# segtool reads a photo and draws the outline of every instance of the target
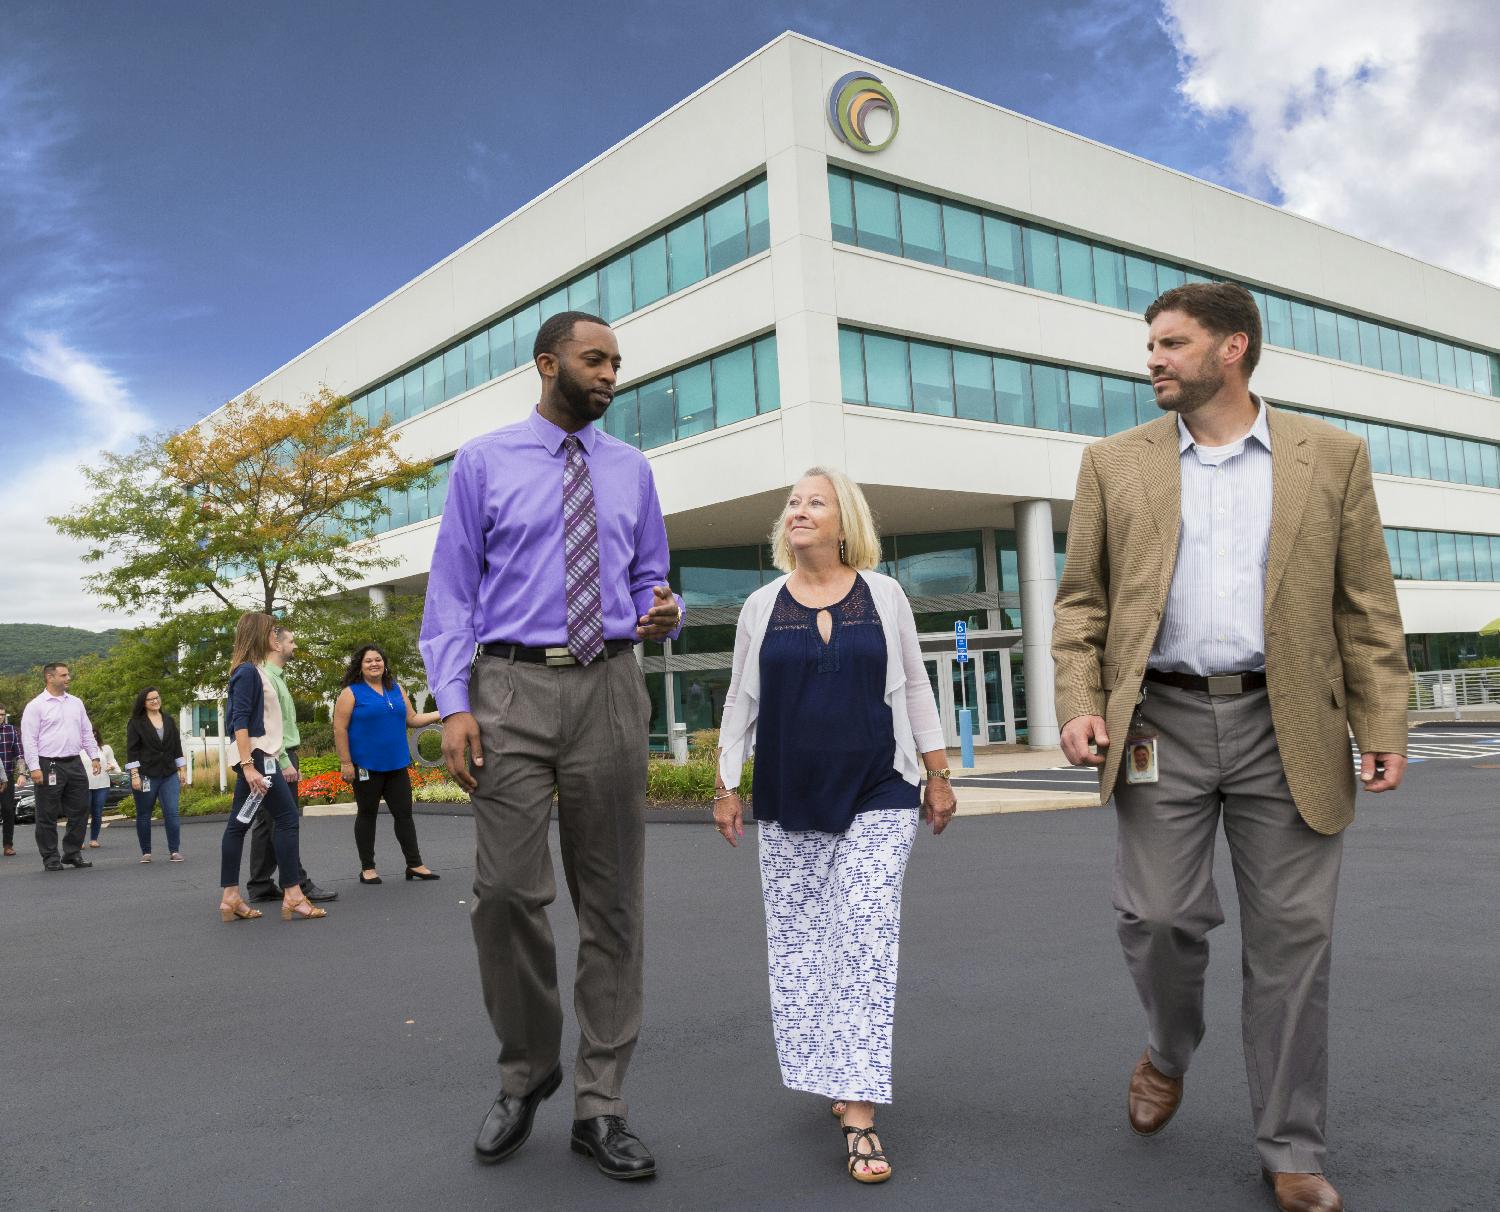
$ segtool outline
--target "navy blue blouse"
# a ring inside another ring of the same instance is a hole
[[[237,730],[244,727],[252,738],[264,735],[265,729],[263,713],[264,699],[260,670],[253,662],[240,663],[232,672],[227,689],[226,732],[231,739]]]
[[[760,652],[761,693],[758,711],[752,802],[754,817],[792,831],[845,832],[858,812],[879,809],[916,809],[921,801],[918,787],[906,782],[895,768],[895,743],[892,714],[883,694],[888,663],[884,632],[866,581],[859,576],[843,600],[826,608],[832,619],[831,639],[825,644],[817,627],[818,610],[800,604],[783,585],[773,607]]]

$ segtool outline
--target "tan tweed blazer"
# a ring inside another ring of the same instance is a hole
[[[1374,494],[1367,448],[1357,437],[1325,423],[1268,408],[1272,458],[1273,498],[1264,610],[1268,693],[1286,777],[1296,806],[1307,824],[1322,834],[1337,834],[1353,819],[1355,788],[1348,733],[1364,751],[1402,753],[1406,751],[1408,679],[1402,625]],[[1111,742],[1100,776],[1101,804],[1114,793],[1128,725],[1159,627],[1175,566],[1181,519],[1177,413],[1090,445],[1083,457],[1069,531],[1065,568],[1058,590],[1053,641],[1059,721],[1083,715],[1104,715]]]

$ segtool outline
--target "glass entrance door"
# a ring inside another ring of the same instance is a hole
[[[1003,739],[1003,699],[999,694],[999,686],[995,687],[996,700],[991,703],[988,671],[981,677],[974,657],[961,665],[956,659],[956,652],[925,656],[924,664],[942,721],[945,746],[952,748],[960,746],[959,712],[966,704],[972,713],[974,745],[981,747]],[[991,721],[1000,721],[1001,728],[999,732]]]

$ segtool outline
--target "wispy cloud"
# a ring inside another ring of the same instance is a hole
[[[1500,33],[1492,0],[1451,0],[1442,4],[1414,4],[1404,0],[1279,0],[1252,6],[1220,4],[1212,0],[1163,0],[1163,23],[1180,54],[1180,93],[1202,114],[1238,117],[1241,134],[1221,175],[1230,184],[1279,201],[1291,210],[1467,274],[1500,282]]]
[[[70,164],[69,155],[78,132],[66,106],[46,83],[46,53],[39,47],[8,44],[0,53],[0,248],[0,359],[15,369],[3,409],[12,417],[8,466],[18,471],[0,480],[0,539],[6,555],[6,576],[0,579],[0,619],[57,621],[92,627],[121,622],[100,609],[81,589],[83,546],[60,538],[44,520],[48,514],[67,512],[82,500],[83,486],[76,467],[95,458],[100,448],[125,446],[150,423],[105,351],[94,348],[103,318],[123,305],[128,278],[93,222],[96,191],[87,168]],[[15,447],[30,430],[42,432],[42,442]]]

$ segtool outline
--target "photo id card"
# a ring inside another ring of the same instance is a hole
[[[1127,737],[1125,764],[1125,776],[1127,784],[1154,784],[1159,781],[1158,762],[1158,738],[1152,734]]]
[[[55,787],[58,785],[57,775],[55,769],[49,769],[47,776],[47,782],[48,786]]]
[[[263,764],[263,771],[266,776],[275,776],[277,769],[276,760],[274,756],[265,756]]]
[[[150,778],[142,778],[141,783],[141,789],[143,793],[151,790]]]

